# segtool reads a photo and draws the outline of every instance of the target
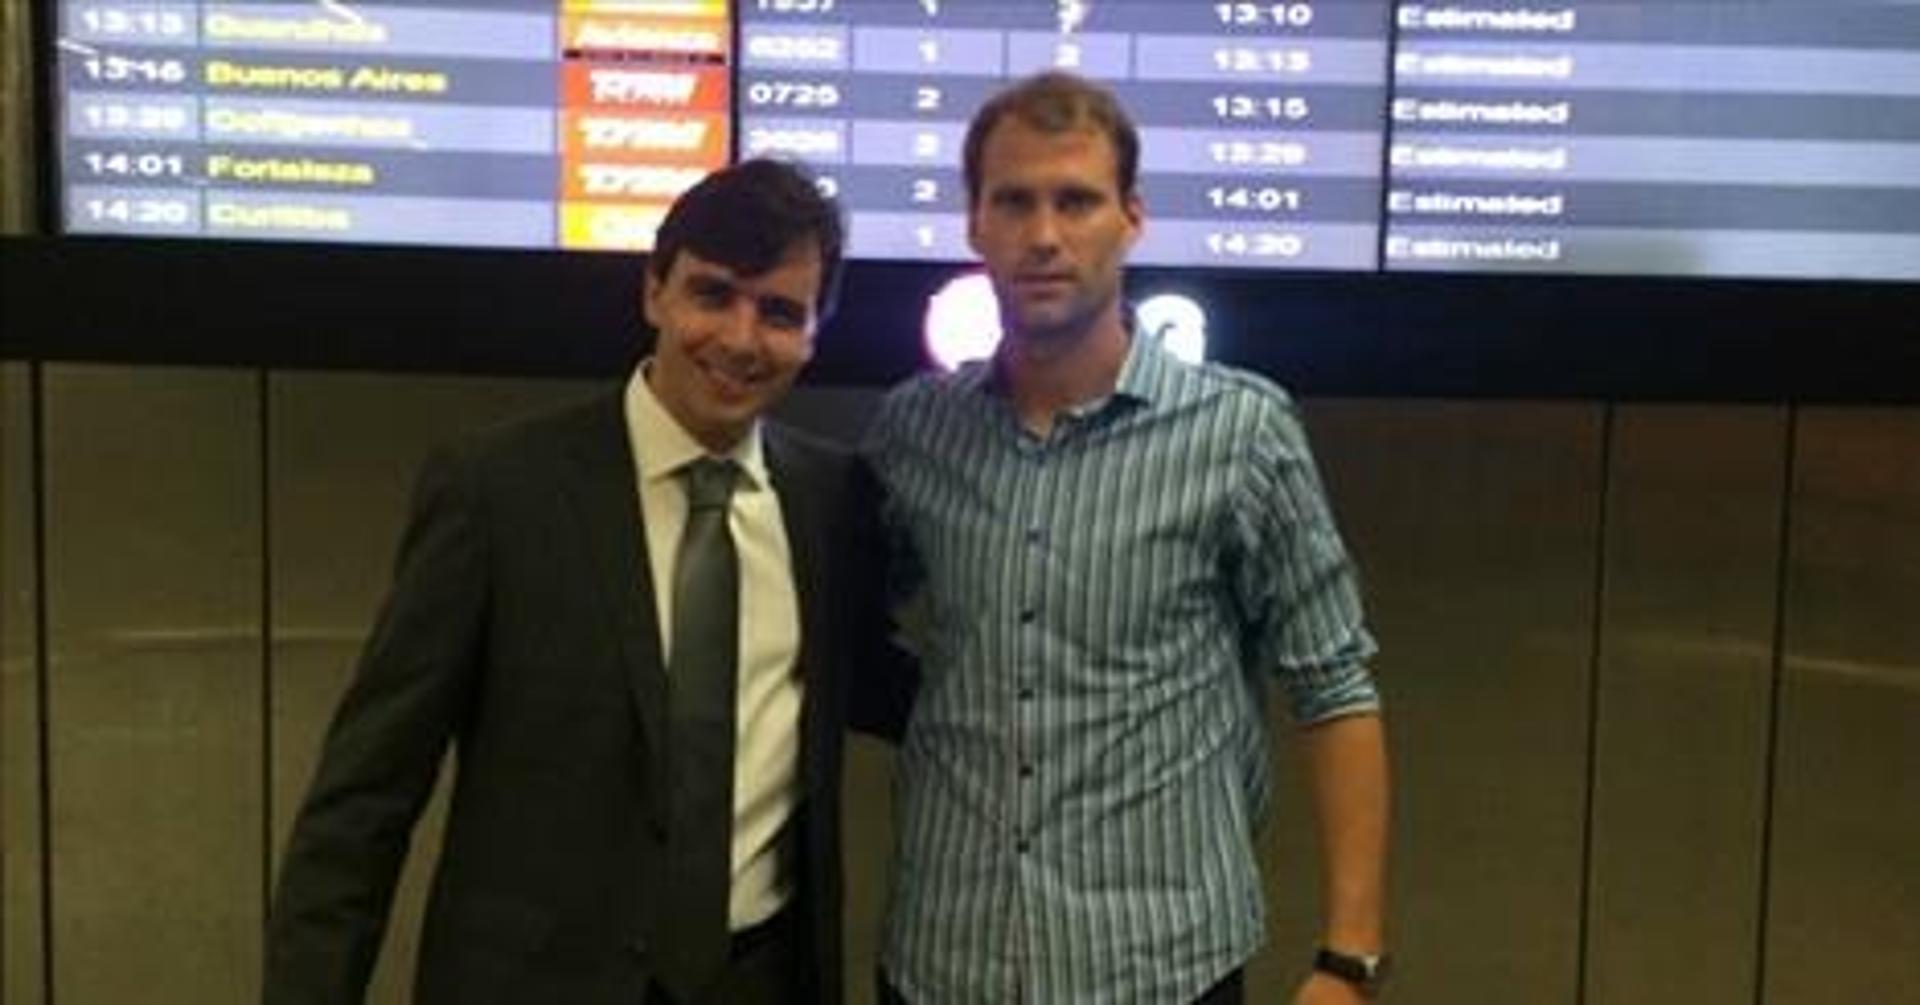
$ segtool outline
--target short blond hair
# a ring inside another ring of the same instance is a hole
[[[1109,139],[1115,154],[1117,187],[1122,198],[1131,197],[1135,191],[1140,146],[1137,128],[1111,91],[1082,77],[1061,71],[1048,71],[1025,78],[994,95],[974,115],[964,141],[963,168],[970,206],[978,203],[982,181],[982,161],[985,145],[992,130],[1010,115],[1029,127],[1047,133],[1059,133],[1085,129],[1102,133]]]

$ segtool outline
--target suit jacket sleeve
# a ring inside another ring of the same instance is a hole
[[[460,728],[478,666],[487,601],[487,532],[472,464],[438,453],[422,469],[396,565],[392,589],[329,730],[311,788],[290,835],[268,923],[263,1001],[269,1005],[344,1005],[361,1001],[384,935],[390,905],[415,822],[430,795],[449,739]]]

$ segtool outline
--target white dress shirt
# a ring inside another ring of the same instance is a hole
[[[740,567],[740,646],[738,664],[730,922],[736,932],[771,917],[790,898],[793,886],[782,849],[782,832],[798,802],[802,683],[796,667],[800,643],[798,603],[780,504],[768,476],[757,424],[726,456],[741,469],[728,516]],[[627,385],[624,409],[636,472],[657,616],[661,634],[663,666],[672,646],[672,588],[676,552],[687,514],[687,500],[677,470],[709,453],[665,410],[644,378],[650,361],[637,366]]]

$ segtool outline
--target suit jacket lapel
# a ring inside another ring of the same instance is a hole
[[[568,493],[578,508],[586,549],[595,572],[594,594],[615,627],[644,746],[657,772],[664,771],[665,755],[667,684],[660,656],[662,649],[650,568],[646,558],[644,527],[631,448],[628,441],[621,396],[614,393],[591,406],[571,451],[572,477],[567,483]],[[655,779],[655,791],[663,791],[664,775]]]
[[[824,579],[829,560],[824,532],[828,524],[822,501],[831,497],[816,485],[822,471],[803,461],[800,450],[792,445],[772,422],[763,425],[766,464],[779,501],[790,552],[791,568],[799,611],[800,647],[796,669],[804,684],[801,724],[803,783],[810,788],[821,780],[820,763],[827,731],[817,722],[825,696],[819,692],[832,681],[833,675],[819,672],[819,662],[828,638],[827,598],[829,585]]]
[[[668,683],[661,660],[662,648],[635,471],[619,393],[590,405],[569,453],[572,464],[566,492],[575,505],[596,582],[591,590],[616,629],[647,763],[652,766],[651,790],[666,792]],[[770,422],[763,426],[769,479],[778,495],[788,541],[799,614],[801,645],[795,668],[804,683],[801,727],[804,784],[810,788],[825,780],[821,765],[830,752],[824,744],[834,724],[817,724],[824,705],[836,699],[820,693],[836,675],[817,672],[829,635],[826,527],[831,523],[823,508],[832,496],[816,483],[824,474]]]

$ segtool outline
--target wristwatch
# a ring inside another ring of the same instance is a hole
[[[1378,994],[1387,977],[1389,960],[1385,954],[1353,955],[1322,946],[1316,952],[1312,965],[1314,970],[1341,979],[1355,986],[1365,997],[1372,998]]]

